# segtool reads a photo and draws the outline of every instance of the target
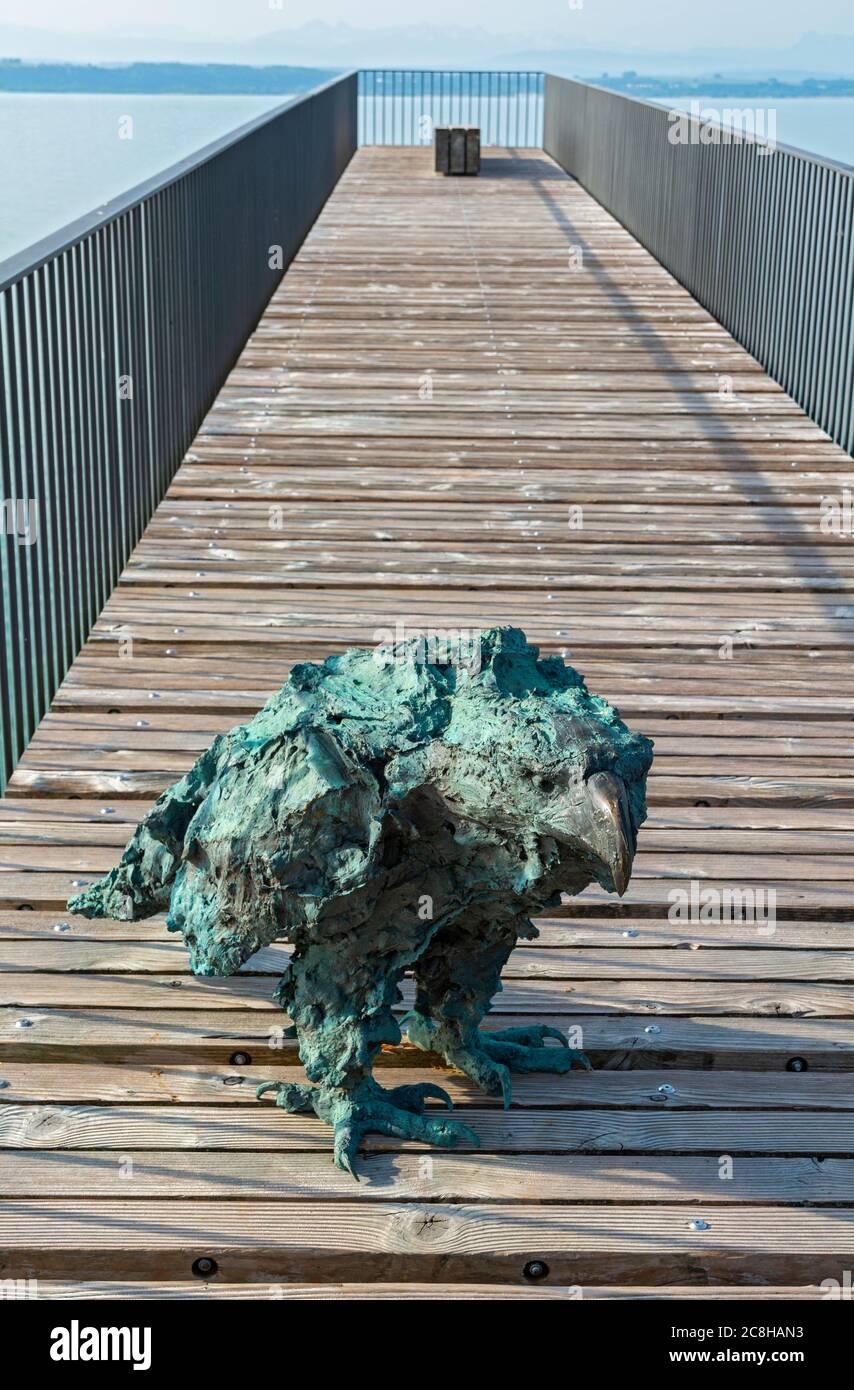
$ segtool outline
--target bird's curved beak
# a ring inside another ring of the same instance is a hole
[[[599,855],[610,869],[616,893],[622,897],[629,883],[637,838],[625,785],[620,778],[609,772],[597,772],[588,779],[587,788],[596,824]]]
[[[593,774],[559,805],[552,805],[538,826],[539,831],[581,851],[586,859],[591,857],[606,870],[615,891],[622,897],[628,887],[637,843],[637,829],[629,795],[622,779],[612,772],[600,771]]]

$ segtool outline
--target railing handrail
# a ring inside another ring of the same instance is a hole
[[[487,74],[498,76],[519,76],[542,77],[546,75],[544,68],[534,68],[502,67],[498,68],[486,67],[474,68],[464,67],[460,68],[446,67],[406,67],[381,65],[379,66],[367,66],[354,70],[359,74],[383,74],[387,73],[404,74],[456,75]]]
[[[562,80],[644,108],[669,111],[677,111],[688,119],[695,120],[691,113],[674,106],[667,105],[668,97],[657,100],[624,92],[595,83],[546,71],[545,76],[558,78]],[[848,175],[854,175],[854,166],[828,156],[774,140],[773,149],[812,163],[817,164]],[[752,133],[738,131],[739,142],[745,144],[768,145],[769,142],[757,138]],[[733,128],[718,121],[708,121],[702,120],[701,124],[713,126],[724,132],[733,133]],[[764,109],[776,109],[773,102],[768,102]],[[742,99],[750,102],[750,97]],[[743,106],[737,109],[750,109]]]
[[[38,269],[94,231],[104,228],[127,212],[209,162],[256,131],[280,117],[286,111],[317,96],[349,77],[357,75],[358,69],[349,69],[309,90],[299,93],[258,116],[253,118],[121,194],[64,225],[54,232],[0,262],[0,293],[28,274]]]

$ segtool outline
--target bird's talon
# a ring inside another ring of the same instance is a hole
[[[484,1035],[494,1041],[513,1043],[523,1046],[541,1046],[547,1038],[555,1039],[565,1048],[569,1049],[569,1043],[564,1033],[556,1027],[549,1025],[531,1025],[492,1031]]]
[[[360,1142],[364,1132],[364,1126],[354,1124],[351,1117],[335,1124],[334,1129],[333,1159],[336,1166],[342,1171],[346,1172],[358,1182],[360,1180],[354,1166],[354,1162],[357,1156]]]
[[[413,1113],[422,1113],[427,1099],[432,1098],[442,1101],[449,1110],[453,1110],[453,1102],[449,1094],[442,1087],[430,1082],[410,1085],[403,1085],[385,1093],[385,1099],[387,1103],[395,1107],[407,1110]]]
[[[276,1096],[276,1105],[291,1113],[296,1113],[314,1108],[315,1091],[313,1087],[298,1083],[270,1081],[260,1084],[256,1089],[256,1099],[261,1099],[264,1094],[275,1092]]]

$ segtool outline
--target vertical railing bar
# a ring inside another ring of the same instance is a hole
[[[83,414],[87,443],[83,451],[87,491],[87,511],[91,519],[91,536],[95,611],[99,612],[102,606],[104,557],[108,546],[108,532],[103,513],[104,484],[100,434],[96,414],[97,349],[96,340],[97,331],[93,307],[94,243],[97,235],[80,244],[79,302],[81,328],[80,341],[84,406]]]
[[[844,220],[844,184],[838,173],[834,173],[831,180],[832,188],[832,206],[827,252],[828,268],[824,277],[824,290],[821,314],[824,327],[824,347],[816,366],[814,378],[814,387],[817,406],[816,413],[819,424],[825,429],[830,418],[829,401],[829,386],[837,362],[839,342],[837,336],[839,301],[839,280],[841,260],[840,249],[840,229]]]
[[[59,506],[60,495],[59,474],[61,463],[55,432],[55,384],[51,351],[49,290],[51,263],[46,263],[31,278],[34,300],[33,324],[39,393],[38,428],[38,467],[41,483],[41,514],[43,518],[38,544],[47,543],[47,575],[42,572],[46,594],[45,628],[46,682],[40,696],[47,704],[60,679],[63,667],[63,615],[65,604],[65,589],[62,563]]]
[[[767,156],[768,172],[768,188],[766,194],[766,234],[764,238],[761,293],[757,306],[756,320],[753,343],[750,350],[755,356],[761,345],[763,333],[767,334],[770,345],[773,310],[775,299],[774,288],[780,266],[780,250],[782,231],[780,212],[781,186],[786,165],[776,151],[772,156]]]
[[[419,75],[419,109],[421,117],[429,115],[429,122],[424,122],[428,129],[432,132],[435,124],[433,117],[432,103],[425,94],[425,75],[422,70]]]
[[[56,620],[54,600],[56,585],[56,551],[53,532],[55,509],[51,504],[50,471],[52,457],[47,437],[46,418],[46,398],[50,383],[44,360],[43,313],[43,266],[23,282],[26,298],[26,338],[31,381],[28,423],[30,427],[29,463],[31,492],[38,500],[39,519],[36,543],[31,549],[33,570],[33,591],[36,596],[39,635],[36,721],[50,697],[55,667],[54,629]]]
[[[59,331],[59,307],[57,291],[58,263],[55,258],[43,267],[43,338],[45,346],[44,370],[50,393],[49,420],[49,440],[46,446],[53,470],[50,504],[53,515],[56,561],[56,589],[53,617],[56,658],[56,668],[51,672],[50,689],[55,690],[73,656],[74,650],[71,639],[71,614],[72,608],[70,555],[68,545],[67,509],[70,489],[68,483],[68,456],[62,431],[63,423],[67,414],[65,400],[65,374],[57,346]]]
[[[838,366],[832,386],[833,404],[831,418],[835,424],[834,433],[848,452],[854,451],[854,350],[854,180],[846,179],[846,210],[843,226],[843,245],[840,251],[841,260],[839,301],[840,307],[840,319],[837,339],[840,346]]]
[[[826,429],[826,411],[825,374],[828,361],[833,355],[833,332],[836,306],[832,293],[836,286],[836,275],[838,263],[838,228],[841,212],[841,189],[838,173],[826,170],[825,232],[822,249],[822,257],[816,313],[818,326],[811,372],[810,387],[814,404],[813,415],[821,427]]]
[[[24,621],[23,561],[16,523],[10,522],[3,535],[3,566],[4,646],[7,652],[6,685],[9,696],[9,707],[4,719],[4,750],[8,759],[4,769],[10,771],[12,754],[26,742],[31,733],[27,719],[28,687],[26,676],[30,635]],[[20,466],[22,451],[19,388],[20,369],[16,347],[15,309],[18,287],[12,286],[0,295],[0,349],[4,363],[15,364],[14,370],[6,370],[1,379],[4,423],[1,441],[3,462],[2,499],[17,509],[18,498],[22,498]]]
[[[121,492],[121,462],[116,410],[116,395],[118,390],[113,355],[113,322],[117,308],[111,281],[116,223],[112,222],[95,239],[99,268],[96,280],[101,376],[98,414],[103,444],[104,475],[109,483],[109,496],[106,509],[109,520],[109,547],[103,579],[104,589],[102,602],[106,602],[118,579],[123,515],[123,500]]]
[[[137,430],[141,391],[144,387],[139,373],[136,348],[139,319],[135,259],[132,248],[135,217],[132,211],[121,219],[117,227],[116,256],[120,267],[119,282],[124,291],[117,300],[120,313],[117,326],[118,356],[118,369],[130,379],[130,395],[121,400],[118,420],[122,459],[121,485],[124,498],[125,531],[119,562],[119,573],[138,540],[137,523],[139,504],[137,481],[138,443]]]
[[[28,503],[35,500],[41,517],[43,498],[37,474],[40,464],[38,440],[36,431],[38,384],[38,371],[34,359],[33,280],[31,276],[18,283],[15,300],[17,331],[17,358],[23,369],[18,373],[20,420],[20,473],[21,495]],[[30,636],[28,671],[28,698],[27,727],[32,733],[45,700],[47,645],[45,640],[46,602],[43,573],[38,553],[40,539],[34,545],[24,545],[22,594],[26,596],[25,622]]]
[[[794,322],[790,327],[794,332],[792,359],[792,390],[798,396],[801,390],[805,332],[804,323],[810,261],[813,253],[812,235],[813,231],[815,188],[817,177],[817,166],[809,165],[806,171],[806,195],[802,201],[802,219],[796,253],[795,269],[792,278],[796,293],[796,306]]]
[[[96,609],[93,573],[94,556],[89,533],[89,500],[85,471],[89,465],[84,439],[86,428],[84,400],[79,283],[81,249],[77,244],[62,256],[65,311],[65,359],[69,366],[68,384],[69,390],[69,433],[74,482],[74,506],[69,518],[69,529],[72,534],[74,552],[77,558],[77,580],[82,599],[76,616],[75,647],[79,648],[85,638],[87,618]]]
[[[799,397],[805,400],[807,410],[812,409],[809,393],[812,360],[819,328],[815,318],[816,295],[822,259],[823,235],[826,223],[825,193],[826,189],[825,170],[816,168],[816,191],[810,201],[811,221],[808,254],[805,260],[802,305],[802,320],[805,329],[802,336],[800,377],[798,383]]]
[[[795,194],[802,163],[779,151],[775,157],[785,160],[785,173],[781,192],[780,213],[783,220],[780,253],[774,276],[775,286],[774,307],[770,327],[770,347],[767,353],[769,365],[776,380],[785,383],[785,337],[790,291],[790,285],[788,273],[795,229],[797,205]]]
[[[136,546],[145,524],[145,511],[142,482],[148,471],[145,450],[148,383],[144,365],[144,309],[142,298],[141,238],[143,219],[143,207],[139,207],[127,218],[126,235],[129,277],[133,287],[128,320],[132,328],[132,349],[134,392],[133,402],[130,463],[132,474],[134,505],[132,521],[133,546]]]

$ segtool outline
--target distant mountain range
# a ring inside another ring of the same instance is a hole
[[[525,31],[522,22],[518,33],[492,33],[482,27],[419,25],[366,29],[349,25],[314,22],[295,27],[283,26],[247,39],[201,38],[182,29],[144,28],[69,34],[22,26],[0,25],[0,57],[67,63],[172,63],[302,67],[325,70],[369,66],[395,66],[547,69],[587,77],[630,69],[642,75],[777,77],[791,79],[854,76],[854,35],[807,33],[792,45],[760,48],[627,48],[620,44],[568,46],[565,32]]]

